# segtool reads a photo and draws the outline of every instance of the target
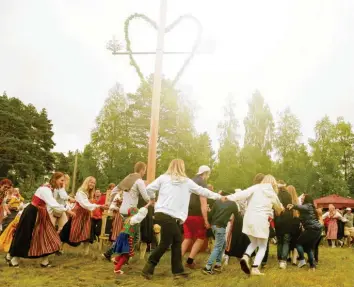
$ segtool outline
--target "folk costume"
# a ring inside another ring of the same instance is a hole
[[[112,212],[113,212],[113,216],[112,229],[110,235],[110,241],[116,241],[117,238],[121,231],[123,227],[123,219],[119,211],[120,207],[122,203],[122,198],[120,193],[116,193],[116,194],[111,204],[110,203],[109,211]]]
[[[114,248],[114,253],[119,254],[119,255],[115,257],[114,264],[115,265],[114,272],[118,274],[123,274],[123,271],[121,271],[121,267],[129,260],[129,258],[134,256],[134,235],[138,232],[139,228],[139,223],[145,218],[148,213],[148,209],[144,207],[138,210],[137,208],[133,207],[128,210],[128,217],[124,223],[124,226],[117,239]]]
[[[12,258],[10,265],[15,267],[18,266],[18,257],[29,258],[34,258],[45,257],[42,263],[42,267],[48,267],[49,264],[47,256],[51,254],[55,253],[59,250],[61,245],[59,236],[51,222],[47,209],[48,205],[59,212],[66,212],[66,208],[55,200],[53,196],[53,188],[50,184],[39,187],[33,196],[31,203],[24,210],[20,218],[12,243],[10,250],[10,254]]]
[[[0,238],[0,251],[3,251],[7,253],[6,258],[6,262],[7,260],[8,264],[11,259],[9,252],[16,229],[20,220],[20,218],[24,208],[29,204],[26,204],[26,206],[22,206],[22,210],[21,207],[18,213],[17,213],[15,218],[7,225],[7,227],[1,235]]]
[[[101,206],[90,202],[87,195],[84,190],[79,189],[75,195],[76,205],[72,210],[76,215],[68,220],[68,221],[64,226],[60,234],[60,238],[63,243],[67,243],[71,246],[76,247],[80,245],[81,243],[85,243],[85,254],[88,254],[89,243],[93,243],[94,239],[92,235],[91,228],[91,211],[92,211]]]

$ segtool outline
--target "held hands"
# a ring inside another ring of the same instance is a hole
[[[77,216],[76,215],[76,213],[72,212],[74,211],[68,210],[67,213],[73,217]]]
[[[108,210],[109,208],[109,206],[105,204],[106,205],[102,205],[99,207],[103,210]]]
[[[205,227],[206,229],[210,229],[211,227],[211,226],[207,220],[205,223]]]
[[[69,197],[68,201],[71,203],[75,203],[76,201],[76,200],[70,197]]]
[[[292,204],[288,204],[287,207],[289,210],[293,209],[294,205]]]

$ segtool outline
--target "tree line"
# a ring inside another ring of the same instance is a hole
[[[243,142],[240,141],[240,123],[235,114],[235,104],[230,96],[225,103],[223,120],[218,126],[220,147],[216,153],[213,149],[210,137],[207,133],[198,133],[194,126],[195,108],[183,93],[173,88],[170,80],[164,79],[162,87],[159,135],[157,157],[157,174],[164,173],[171,159],[178,157],[185,160],[188,176],[193,177],[199,165],[206,164],[212,167],[211,183],[218,189],[228,190],[236,188],[245,188],[251,184],[253,176],[259,172],[270,173],[296,187],[300,193],[307,192],[317,197],[335,193],[346,196],[354,193],[354,135],[352,125],[340,117],[333,123],[327,115],[317,122],[314,128],[314,138],[308,139],[307,143],[302,142],[301,123],[288,107],[280,113],[276,122],[269,107],[259,91],[254,92],[248,103],[248,112],[243,121],[245,132]],[[96,176],[99,187],[104,188],[111,182],[116,183],[131,172],[135,162],[146,161],[149,135],[152,91],[152,76],[146,82],[141,84],[135,93],[124,93],[122,86],[117,83],[111,90],[96,120],[96,124],[91,133],[91,140],[78,155],[77,187],[87,175]],[[43,181],[43,176],[54,170],[58,170],[72,174],[74,165],[75,152],[70,150],[67,154],[50,152],[54,148],[52,126],[45,110],[39,112],[31,105],[25,105],[20,100],[8,97],[5,93],[0,100],[1,139],[0,162],[0,177],[10,177],[30,194],[38,182]]]

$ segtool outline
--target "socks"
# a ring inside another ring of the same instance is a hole
[[[189,258],[187,260],[187,264],[193,264],[194,260],[195,259]]]

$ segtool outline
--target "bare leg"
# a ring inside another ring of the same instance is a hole
[[[197,239],[193,245],[192,249],[189,255],[189,258],[194,259],[201,249],[204,244],[205,239]]]
[[[192,242],[192,239],[184,239],[183,243],[182,244],[182,257],[184,256]]]

